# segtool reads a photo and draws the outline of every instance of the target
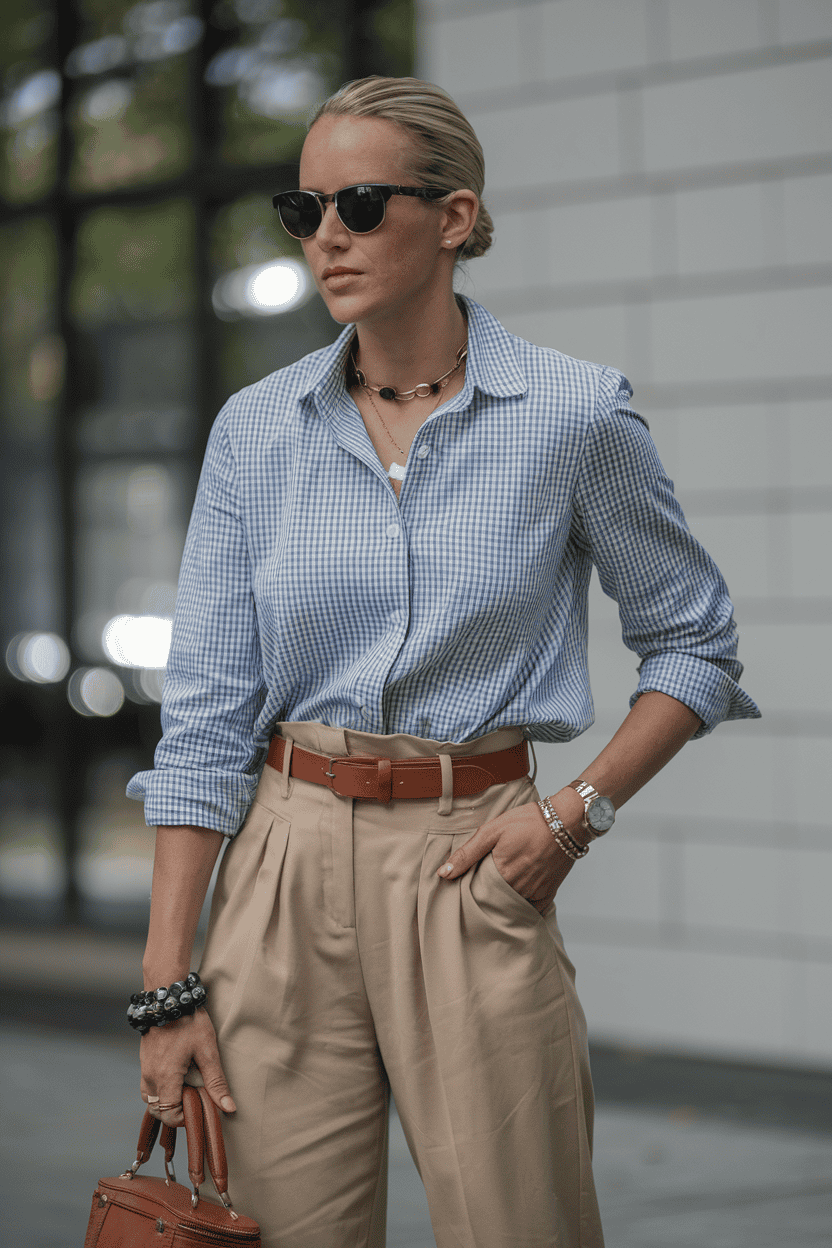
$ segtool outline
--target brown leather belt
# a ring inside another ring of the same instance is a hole
[[[340,796],[385,802],[393,800],[440,798],[443,788],[439,757],[415,758],[394,760],[370,755],[327,756],[305,750],[293,743],[290,764],[290,776],[325,786]],[[524,740],[517,745],[497,752],[451,759],[454,796],[470,796],[481,792],[492,786],[520,778],[529,772],[528,743]],[[266,761],[274,769],[282,772],[285,744],[283,737],[275,736],[271,741]]]

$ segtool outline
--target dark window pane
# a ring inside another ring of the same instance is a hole
[[[12,635],[24,630],[49,631],[59,629],[62,613],[60,599],[60,555],[58,501],[58,484],[52,466],[47,462],[35,463],[18,457],[4,461],[2,503],[3,536],[2,581],[5,591],[0,599],[0,616],[4,646]]]
[[[0,81],[2,85],[2,103],[0,107],[0,194],[10,202],[26,202],[40,198],[51,190],[56,180],[61,82],[57,68],[51,61],[54,16],[51,6],[34,0],[12,0],[0,6]]]
[[[47,447],[51,444],[56,406],[63,379],[63,345],[55,332],[57,264],[56,241],[49,222],[41,218],[31,218],[23,222],[8,225],[0,229],[0,280],[4,294],[0,311],[0,410],[5,438],[21,445]]]
[[[240,165],[290,161],[298,158],[311,108],[334,90],[343,76],[343,37],[338,6],[297,0],[236,0],[235,4],[224,2],[216,6],[212,17],[215,39],[222,44],[207,63],[206,83],[217,92],[219,154],[227,163]]]
[[[87,465],[78,476],[76,488],[76,587],[78,615],[75,626],[75,640],[80,652],[89,660],[101,662],[105,655],[102,645],[102,631],[109,620],[121,614],[163,616],[171,614],[192,488],[192,473],[186,465],[177,462],[109,461]]]
[[[75,323],[84,328],[98,327],[115,322],[122,323],[178,319],[192,310],[195,303],[194,276],[194,221],[191,206],[187,201],[178,200],[148,207],[95,209],[79,225],[77,266],[71,290],[71,313]]]
[[[191,322],[137,326],[109,326],[90,331],[83,341],[85,355],[84,400],[76,424],[76,445],[82,454],[143,453],[186,451],[193,446],[197,418],[192,405],[196,332]]]
[[[203,35],[203,26],[188,0],[125,4],[124,0],[102,3],[97,0],[84,0],[82,7],[85,20],[83,39],[69,56],[65,71],[75,80],[70,112],[74,143],[70,180],[73,190],[90,191],[151,183],[184,173],[193,155],[188,119],[189,62]]]

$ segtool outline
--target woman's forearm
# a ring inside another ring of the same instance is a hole
[[[673,697],[657,691],[649,691],[641,695],[610,742],[575,780],[587,780],[601,794],[609,796],[617,809],[663,768],[701,726],[701,721],[694,711]],[[573,788],[566,787],[551,797],[554,807],[568,828],[580,826],[584,812],[582,800]]]
[[[148,937],[143,962],[145,988],[167,985],[184,976],[192,969],[191,960],[197,925],[215,863],[224,838],[220,832],[192,826],[172,827],[159,826],[156,832],[156,837]]]

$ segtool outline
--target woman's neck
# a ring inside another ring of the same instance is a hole
[[[359,366],[370,384],[390,386],[402,393],[424,382],[430,383],[447,372],[452,366],[460,347],[465,343],[467,331],[466,319],[452,294],[450,304],[432,310],[430,315],[421,314],[412,320],[397,318],[395,323],[360,323],[357,328],[358,344],[355,352]]]

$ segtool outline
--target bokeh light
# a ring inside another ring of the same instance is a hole
[[[6,655],[6,665],[11,674],[20,680],[43,684],[60,682],[66,675],[70,666],[70,654],[66,644],[58,634],[41,632],[27,632],[15,636],[7,646]]]
[[[134,668],[159,669],[166,667],[170,647],[172,622],[169,618],[149,615],[119,615],[110,620],[103,630],[102,643],[106,654],[116,665]]]
[[[71,706],[78,713],[85,716],[109,717],[117,713],[124,703],[125,697],[124,687],[117,674],[108,668],[102,667],[80,668],[73,673],[68,684],[67,695]]]
[[[212,295],[215,312],[222,319],[234,319],[241,316],[250,317],[271,316],[293,310],[308,300],[315,291],[306,265],[285,257],[262,264],[245,266],[222,277],[215,284]]]

